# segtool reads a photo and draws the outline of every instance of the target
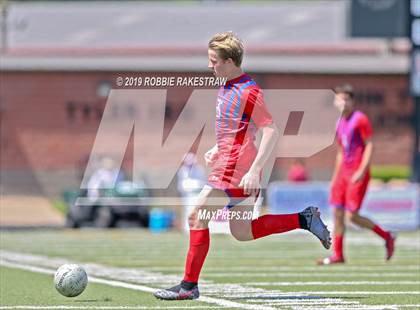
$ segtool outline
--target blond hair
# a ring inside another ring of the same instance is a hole
[[[227,31],[229,32],[219,33],[215,34],[210,40],[208,44],[208,48],[215,50],[219,57],[225,60],[231,58],[236,66],[240,67],[242,62],[244,50],[243,42],[236,34],[231,31]]]

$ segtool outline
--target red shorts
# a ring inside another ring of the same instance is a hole
[[[230,208],[237,204],[241,202],[250,196],[244,193],[243,188],[239,187],[239,184],[242,178],[246,173],[248,171],[233,171],[233,174],[228,173],[224,173],[226,169],[218,168],[220,169],[215,168],[210,174],[208,178],[207,184],[213,188],[221,190],[225,192],[230,199],[229,205],[225,207]]]
[[[229,196],[230,202],[228,208],[232,207],[251,196],[244,193],[244,190],[239,185],[243,177],[249,170],[254,160],[256,152],[252,152],[248,152],[252,156],[241,156],[240,161],[238,158],[232,157],[225,160],[218,161],[213,168],[208,178],[207,184],[212,187],[224,191]]]
[[[368,185],[370,178],[370,174],[369,170],[359,182],[353,183],[350,180],[355,171],[356,170],[350,169],[340,169],[340,170],[331,188],[330,198],[330,202],[333,207],[344,208],[349,211],[353,212],[358,211],[361,207]]]

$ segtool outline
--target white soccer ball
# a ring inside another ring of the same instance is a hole
[[[57,291],[61,294],[67,297],[74,297],[79,295],[83,292],[87,285],[88,281],[87,273],[81,266],[74,264],[66,264],[59,267],[55,274],[54,279],[54,284]]]

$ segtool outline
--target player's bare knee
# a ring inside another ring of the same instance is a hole
[[[253,239],[251,238],[250,237],[247,233],[234,231],[233,230],[232,235],[236,240],[241,241],[249,241]]]
[[[194,210],[192,210],[188,216],[188,220],[189,228],[195,228],[198,224],[198,220],[199,220],[198,216],[198,212],[195,208]]]
[[[357,213],[351,212],[346,212],[346,216],[347,220],[353,223],[355,223],[357,219]]]
[[[344,210],[340,208],[334,208],[333,214],[335,219],[337,220],[344,219]]]
[[[336,225],[344,225],[345,220],[344,215],[342,216],[338,216],[334,217],[334,222],[335,220]]]
[[[237,240],[240,241],[248,241],[253,240],[252,231],[251,233],[250,229],[244,229],[244,227],[239,227],[234,224],[230,224],[230,228],[232,236]]]
[[[188,217],[188,222],[190,230],[191,229],[203,229],[208,227],[208,222],[210,222],[206,219],[200,218],[200,209],[201,211],[204,210],[200,207],[195,207],[190,213]]]

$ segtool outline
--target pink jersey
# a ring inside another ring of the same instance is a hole
[[[337,125],[337,132],[338,142],[341,147],[343,155],[342,167],[345,168],[354,170],[358,168],[362,160],[366,140],[372,136],[372,129],[368,117],[360,111],[355,111],[347,118],[341,117]]]

